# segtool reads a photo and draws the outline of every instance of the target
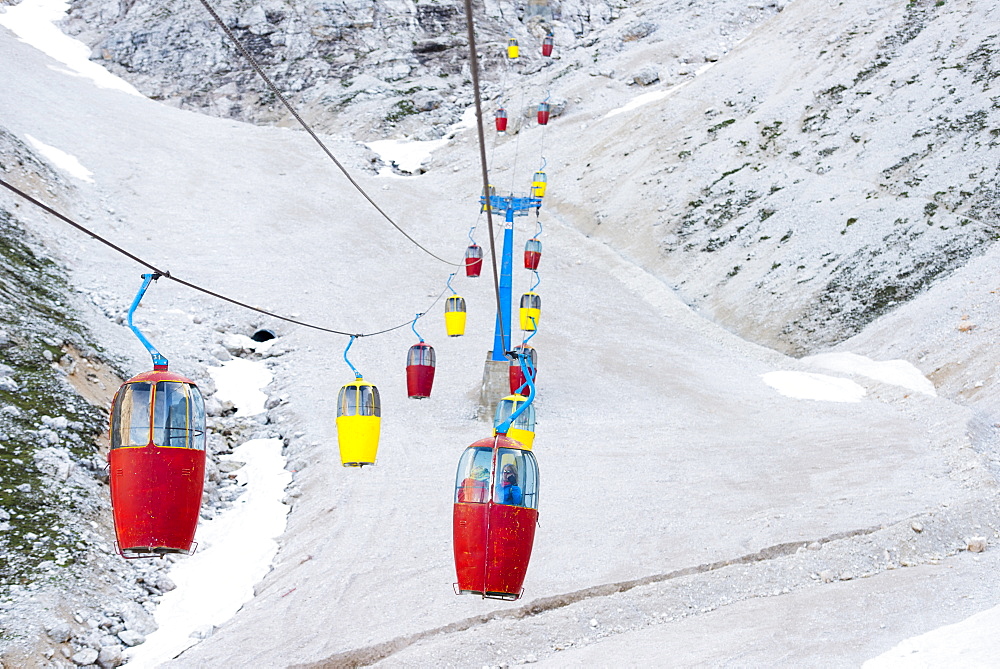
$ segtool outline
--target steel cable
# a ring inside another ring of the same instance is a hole
[[[162,276],[186,287],[235,305],[276,319],[323,332],[354,337],[370,337],[390,332],[409,325],[412,319],[398,325],[369,333],[354,333],[317,325],[275,313],[232,298],[172,275],[169,271],[161,269],[150,262],[133,254],[93,231],[71,219],[4,180],[0,177],[0,185],[48,213],[124,256]],[[441,298],[445,291],[442,290],[424,313],[428,312]]]
[[[237,48],[240,53],[244,56],[270,89],[312,138],[341,171],[347,179],[380,214],[408,240],[429,255],[446,264],[459,267],[461,263],[453,263],[437,255],[419,243],[396,223],[390,215],[384,211],[354,178],[337,158],[282,94],[260,66],[256,60],[221,19],[212,6],[205,0],[200,0],[201,3]]]

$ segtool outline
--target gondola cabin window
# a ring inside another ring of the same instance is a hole
[[[205,410],[202,395],[195,386],[186,383],[162,381],[155,384],[142,382],[126,384],[120,391],[121,395],[114,407],[112,438],[112,448],[153,446],[205,450]]]
[[[513,449],[499,449],[497,456],[497,474],[494,487],[494,503],[518,506],[534,509],[538,509],[538,470],[536,460],[530,452]]]
[[[341,389],[338,406],[338,416],[373,416],[380,417],[380,402],[378,390],[375,386],[368,384],[348,384]]]

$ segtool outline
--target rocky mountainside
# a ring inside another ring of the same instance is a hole
[[[706,317],[751,340],[798,356],[852,341],[878,359],[905,357],[933,379],[940,394],[976,408],[975,420],[939,399],[913,398],[899,389],[878,390],[866,408],[904,407],[927,420],[927,438],[941,448],[947,431],[965,458],[981,457],[998,472],[993,345],[999,321],[995,301],[1000,107],[996,94],[999,9],[984,0],[917,0],[877,5],[859,1],[673,2],[569,2],[487,3],[481,28],[487,95],[529,119],[536,99],[551,93],[561,115],[548,127],[549,192],[544,213],[602,243],[602,253],[553,254],[562,277],[556,289],[569,292],[575,273],[606,262],[634,283],[594,283],[616,300],[614,323],[630,323],[632,306],[618,297],[655,300],[664,283]],[[91,444],[104,418],[63,383],[74,371],[107,362],[67,308],[72,290],[41,244],[20,232],[20,213],[2,197],[4,321],[0,325],[0,442],[0,524],[7,577],[0,603],[0,628],[19,630],[17,653],[62,653],[84,665],[107,648],[104,665],[115,665],[113,633],[149,626],[146,610],[169,583],[113,558],[99,448]],[[460,3],[219,3],[221,13],[310,120],[323,130],[367,141],[384,135],[436,138],[471,104]],[[93,57],[152,97],[170,104],[255,123],[289,125],[289,120],[197,2],[125,3],[77,0],[65,27],[94,47]],[[128,167],[127,140],[95,150],[115,133],[93,139],[59,138],[104,170],[104,183],[76,188],[13,134],[0,130],[0,175],[73,211],[88,212],[130,241],[144,240],[161,200],[149,174],[179,158]],[[333,443],[327,418],[309,410],[323,393],[296,386],[313,442],[301,486],[311,485],[292,522],[276,579],[328,581],[336,555],[348,581],[356,558],[343,526],[330,531],[326,489],[350,486],[312,450]],[[917,446],[866,449],[831,410],[829,435],[770,397],[781,418],[746,427],[745,441],[770,440],[810,464],[848,447],[853,470],[829,489],[851,491],[876,450],[901,471],[923,456]],[[707,334],[666,352],[652,339],[620,337],[635,359],[602,354],[611,394],[639,380],[644,419],[657,420],[666,409],[656,393],[674,392],[702,364],[689,353]],[[701,419],[614,437],[645,448],[651,434],[668,433],[695,454],[719,453],[733,439],[729,425],[712,434],[712,422],[755,403],[755,377],[703,406]],[[798,497],[787,505],[750,499],[767,533],[747,535],[745,514],[721,531],[709,519],[699,527],[756,548],[804,536],[835,536],[842,518],[821,526],[789,526],[785,512],[809,516]],[[910,482],[894,516],[845,514],[843,524],[898,522],[890,530],[928,565],[957,553],[955,537],[986,515],[949,525],[918,551],[907,514],[936,508],[937,496],[910,502]],[[431,159],[429,177],[392,184],[394,195],[432,211],[427,192],[457,193],[471,167],[468,136]],[[270,621],[276,606],[308,606],[267,586],[242,619],[196,653],[229,658],[238,644],[269,645],[253,614]],[[248,228],[212,229],[220,236],[273,238],[273,220],[260,224],[256,198],[273,173],[247,186],[242,173],[226,183],[246,201],[236,217]],[[993,482],[980,465],[922,470],[917,478],[936,490],[969,472],[977,500],[990,498]],[[328,192],[285,190],[267,215],[284,217],[288,199],[303,198],[297,213],[310,223],[343,193],[330,186]],[[671,519],[670,545],[644,558],[651,565],[669,554],[680,565],[712,562],[709,556],[669,552],[703,544],[724,555],[737,548],[683,540],[683,519]],[[569,360],[580,342],[607,336],[587,303],[581,329],[550,330]],[[885,570],[879,546],[847,544],[844,574]],[[516,122],[496,144],[498,166],[515,162],[520,138],[535,142],[537,128]],[[174,225],[202,216],[228,222],[213,206],[232,195],[220,191],[198,203],[204,212],[177,204]],[[314,168],[269,135],[274,151],[262,172]],[[579,405],[566,386],[547,389],[550,426]],[[765,473],[816,487],[837,477],[791,469],[791,456]],[[213,452],[223,452],[238,434],[267,428],[233,425],[216,412]],[[339,601],[396,604],[396,596],[425,597],[394,586],[391,596],[375,590]],[[86,300],[113,323],[127,302],[88,295]],[[523,42],[522,61],[508,70],[501,52],[509,32]],[[189,152],[188,158],[220,180],[231,165]],[[568,469],[580,458],[552,430],[547,436]],[[558,39],[555,59],[537,57],[538,40],[550,28]],[[636,360],[661,360],[672,355],[668,371],[640,372]],[[75,514],[68,519],[43,507],[54,494]],[[851,497],[852,504],[886,507],[876,491]],[[191,325],[192,350],[218,343]],[[704,491],[740,506],[739,485],[717,496],[705,480]],[[555,226],[552,240],[570,249],[569,231]],[[208,510],[224,505],[224,497],[210,484]],[[552,500],[577,495],[552,480]],[[804,582],[829,569],[798,566]],[[313,609],[290,611],[311,623],[322,617]],[[351,309],[325,294],[312,304]],[[331,640],[361,649],[371,638]],[[87,579],[95,574],[115,574],[96,588]],[[40,534],[23,524],[29,519],[52,530]],[[795,424],[792,439],[771,422]],[[330,649],[289,650],[318,658]],[[372,550],[382,561],[405,552]],[[740,377],[735,365],[713,376]],[[878,565],[856,570],[860,555]],[[308,172],[309,183],[327,185],[324,177]],[[328,591],[312,600],[329,609]],[[45,395],[29,402],[26,387]],[[65,392],[58,407],[44,400]]]
[[[108,490],[107,439],[108,411],[113,395],[135,361],[103,350],[100,334],[86,324],[103,321],[120,328],[127,304],[101,293],[78,290],[54,250],[27,232],[20,216],[30,207],[0,187],[0,581],[0,667],[57,666],[119,666],[125,645],[139,644],[156,626],[151,614],[156,598],[175,587],[165,572],[174,560],[122,560],[116,553]],[[256,433],[272,434],[257,421],[231,415],[232,405],[211,397],[215,386],[208,374],[199,374],[197,382],[209,399],[210,422],[209,453],[202,516],[208,519],[229,506],[242,490],[216,458]],[[0,177],[67,212],[83,209],[78,189],[17,136],[0,126]],[[227,350],[216,349],[216,358],[251,354],[235,344]]]
[[[682,3],[546,2],[486,3],[480,25],[487,98],[504,99],[527,118],[542,95],[551,94],[565,123],[586,127],[578,151],[550,150],[569,159],[559,166],[551,202],[583,231],[601,237],[678,289],[688,302],[741,335],[798,355],[842,341],[982,252],[997,239],[1000,115],[992,87],[1000,73],[989,3],[916,1],[873,7],[851,1],[817,15],[813,2],[717,3],[701,8]],[[461,2],[290,5],[276,0],[268,3],[223,3],[218,9],[307,118],[324,128],[368,140],[383,133],[436,138],[471,104]],[[65,28],[94,45],[94,57],[154,98],[216,114],[260,122],[289,122],[198,2],[125,3],[76,0]],[[627,132],[602,133],[598,101],[626,100],[642,89],[666,96],[644,110]],[[523,42],[521,61],[508,73],[501,53],[508,33]],[[556,59],[538,56],[539,38],[550,29],[557,37]],[[529,92],[511,90],[514,75]]]
[[[677,288],[686,301],[745,337],[798,355],[840,342],[986,251],[998,239],[1000,206],[1000,108],[996,87],[1000,66],[997,9],[992,3],[916,1],[877,5],[849,1],[821,13],[814,2],[794,2],[692,83],[667,90],[664,100],[650,104],[628,129],[605,134],[600,117],[578,118],[592,128],[589,149],[578,154],[573,177],[559,184],[560,210],[572,216],[580,228],[609,242]],[[585,84],[567,95],[587,96]]]
[[[404,134],[420,139],[437,139],[472,104],[464,7],[459,0],[342,2],[269,0],[258,2],[224,0],[213,7],[305,118],[322,130],[345,133],[366,141],[379,134]],[[675,51],[668,62],[649,63],[619,76],[636,77],[644,84],[656,82],[668,66],[690,76],[706,55],[717,58],[747,27],[773,14],[788,1],[754,4],[721,2],[705,8],[686,7],[685,3],[638,3],[619,0],[494,0],[474,3],[486,99],[498,98],[505,89],[507,39],[515,36],[523,46],[514,71],[518,74],[540,73],[536,80],[549,83],[576,69],[602,70],[602,54],[618,52],[639,41],[669,43]],[[93,57],[151,98],[214,115],[261,123],[293,124],[293,120],[197,0],[142,1],[73,0],[65,29],[93,47]],[[538,50],[542,38],[551,31],[558,45],[554,59],[543,58]],[[524,109],[531,114],[537,100]]]

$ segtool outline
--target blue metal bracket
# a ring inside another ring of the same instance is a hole
[[[455,273],[451,273],[448,277],[447,282],[447,288],[450,289],[453,295],[457,295],[457,293],[451,285],[451,281],[452,279],[455,275]]]
[[[481,196],[480,201],[481,205],[485,206],[489,206],[493,213],[498,214],[505,214],[508,220],[512,220],[513,216],[526,216],[528,211],[533,208],[540,208],[543,198],[523,196],[518,196],[512,193],[508,195],[490,195],[489,197]]]
[[[140,275],[144,280],[139,290],[128,311],[127,318],[127,322],[128,326],[147,350],[151,356],[154,367],[154,370],[167,370],[169,364],[168,359],[158,352],[153,345],[133,323],[133,315],[146,291],[150,283],[162,276],[157,273]]]
[[[343,356],[345,361],[349,366],[354,373],[356,378],[359,379],[363,378],[362,374],[358,371],[348,358],[348,352],[355,339],[357,338],[357,335],[351,335],[350,340],[347,345],[344,352]]]
[[[534,400],[536,393],[531,367],[526,367],[525,379],[531,391],[526,401],[508,417],[508,419],[496,427],[497,434],[507,434],[513,424],[516,420],[527,408]],[[518,353],[518,357],[522,357],[522,363],[527,360],[528,354]],[[535,332],[537,332],[537,323],[532,316],[532,323],[535,328]],[[531,338],[529,336],[525,343]]]
[[[532,270],[535,276],[535,281],[531,288],[530,288],[529,292],[533,292],[538,286],[540,283],[540,277],[537,270]]]
[[[415,325],[418,319],[424,315],[423,313],[417,313],[412,323],[411,324],[411,328],[414,333],[418,338],[420,343],[424,343],[424,339],[415,328]]]

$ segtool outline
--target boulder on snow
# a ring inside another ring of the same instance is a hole
[[[656,82],[659,81],[659,71],[654,67],[648,66],[641,69],[632,76],[633,82],[641,86],[647,86]]]

